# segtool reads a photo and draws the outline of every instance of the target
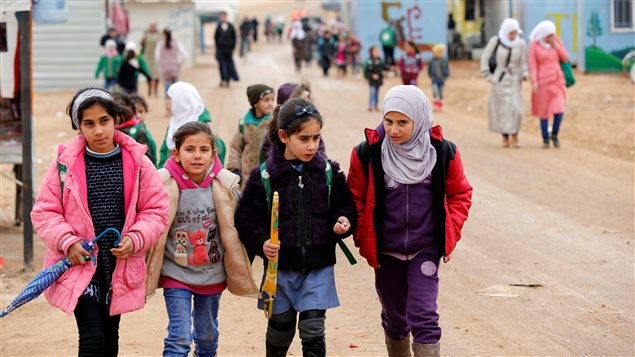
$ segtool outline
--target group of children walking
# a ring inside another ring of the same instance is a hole
[[[257,296],[258,292],[250,268],[255,254],[266,262],[278,257],[277,291],[265,338],[266,356],[285,356],[298,329],[304,356],[326,356],[325,327],[326,310],[339,306],[334,273],[336,243],[352,234],[361,254],[375,270],[375,288],[382,304],[381,320],[389,356],[422,356],[439,356],[440,331],[437,310],[439,260],[448,260],[459,238],[470,207],[472,189],[465,177],[458,148],[443,138],[440,126],[434,126],[429,100],[417,86],[395,86],[385,96],[379,126],[365,130],[366,139],[353,149],[347,178],[338,163],[327,158],[321,136],[324,118],[312,100],[308,83],[284,83],[275,94],[273,88],[262,83],[247,87],[250,109],[237,123],[226,166],[221,161],[219,141],[203,118],[210,116],[194,86],[178,81],[168,90],[169,108],[173,116],[166,135],[159,171],[145,154],[148,148],[116,128],[135,119],[132,108],[103,89],[90,88],[79,91],[67,106],[72,125],[80,133],[70,144],[58,146],[58,155],[48,169],[31,215],[36,230],[47,246],[46,267],[67,255],[74,265],[45,292],[49,303],[76,317],[79,335],[79,356],[117,356],[120,314],[143,308],[145,302],[161,286],[169,319],[163,356],[188,356],[193,341],[196,356],[215,356],[218,348],[218,308],[223,290],[242,296]],[[274,191],[280,193],[279,231],[280,245],[270,240],[270,202]],[[116,247],[112,235],[99,241],[92,255],[80,245],[110,227],[118,229],[123,237]]]
[[[364,65],[364,78],[369,82],[369,102],[368,111],[378,111],[378,97],[379,89],[383,83],[383,72],[392,69],[392,65],[381,58],[380,49],[378,46],[371,46],[368,51],[369,55]],[[448,62],[444,55],[446,51],[446,46],[442,44],[436,44],[431,49],[433,57],[428,64],[428,74],[432,82],[433,101],[434,109],[441,112],[443,106],[443,89],[445,81],[449,76],[449,69]],[[396,62],[403,84],[417,86],[419,74],[424,69],[424,63],[420,55],[419,49],[415,42],[411,41],[407,41],[404,46],[404,55]]]
[[[165,92],[174,83],[178,81],[181,66],[187,57],[186,52],[179,42],[172,38],[172,31],[168,28],[164,29],[161,38],[156,30],[156,23],[150,26],[154,31],[145,34],[140,49],[134,41],[128,41],[123,52],[119,53],[117,49],[117,42],[113,39],[106,40],[104,44],[104,54],[100,57],[95,74],[95,79],[103,75],[104,83],[103,87],[107,90],[115,90],[133,95],[138,93],[138,75],[144,75],[148,82],[148,95],[157,95],[158,78],[164,81]]]

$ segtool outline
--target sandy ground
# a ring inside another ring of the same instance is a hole
[[[479,78],[476,63],[451,63],[452,76],[446,87],[446,111],[435,115],[435,121],[443,126],[445,136],[455,142],[462,153],[466,173],[474,187],[473,208],[452,261],[440,269],[441,281],[439,303],[443,355],[609,355],[630,356],[634,355],[634,186],[633,139],[635,105],[632,83],[617,75],[578,75],[578,84],[569,91],[566,118],[561,133],[562,149],[542,150],[537,119],[527,116],[521,134],[521,149],[501,149],[498,136],[487,131],[487,83]],[[304,78],[311,80],[316,104],[327,120],[323,132],[329,154],[347,169],[351,148],[363,138],[362,128],[377,125],[381,115],[366,112],[367,88],[362,78],[324,79],[316,66],[305,69],[301,74],[293,73],[290,44],[271,45],[259,43],[246,60],[236,59],[242,80],[227,89],[218,87],[219,78],[217,66],[211,55],[198,57],[196,67],[183,73],[182,79],[196,84],[213,116],[213,126],[227,142],[236,128],[237,119],[247,110],[245,87],[259,81],[274,86]],[[379,321],[380,308],[373,286],[373,272],[363,260],[351,267],[341,255],[335,270],[341,307],[327,312],[328,356],[385,356],[383,333]],[[77,338],[74,319],[53,308],[41,297],[0,321],[0,356],[67,356],[76,354]],[[266,318],[252,300],[225,293],[221,301],[219,356],[263,356]],[[168,322],[161,295],[152,298],[143,310],[123,316],[120,331],[120,356],[160,356]],[[62,113],[72,93],[64,92],[35,95],[35,131],[38,180],[54,157],[54,144],[71,140],[70,120]],[[6,261],[0,283],[0,305],[6,306],[36,272],[22,270],[21,230],[12,227],[13,183],[1,177],[2,206],[0,254]],[[168,122],[160,99],[150,98],[149,127],[159,143]],[[36,268],[41,263],[44,246],[36,236]],[[302,355],[298,337],[291,346],[290,355]],[[422,76],[420,87],[430,94],[430,81]],[[391,78],[382,89],[382,94],[397,81]],[[254,264],[254,276],[261,276],[260,264]],[[2,165],[3,172],[10,173],[10,167]]]

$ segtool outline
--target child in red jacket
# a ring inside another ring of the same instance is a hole
[[[382,305],[382,321],[389,356],[410,356],[410,333],[413,337],[412,349],[415,356],[439,356],[441,331],[438,322],[437,304],[439,263],[441,258],[447,261],[458,240],[471,204],[472,188],[464,175],[460,155],[454,144],[442,138],[440,126],[432,127],[433,120],[429,100],[419,88],[411,85],[400,85],[388,90],[383,105],[383,123],[375,129],[366,129],[366,139],[353,150],[349,169],[348,182],[358,213],[358,225],[354,235],[355,244],[360,248],[360,253],[375,270],[375,286]]]

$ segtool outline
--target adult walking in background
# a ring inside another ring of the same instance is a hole
[[[251,34],[252,28],[252,23],[246,16],[242,21],[239,27],[240,35],[240,44],[239,55],[242,59],[249,50],[249,39]]]
[[[148,83],[148,97],[152,96],[154,92],[154,97],[158,96],[159,72],[157,62],[154,55],[157,47],[157,43],[161,40],[161,33],[158,31],[156,22],[152,22],[145,32],[141,42],[142,52],[146,60],[152,80]]]
[[[258,30],[259,22],[255,16],[251,21],[253,33],[253,41],[255,44],[258,40]]]
[[[215,32],[216,58],[219,63],[219,65],[221,80],[220,87],[228,87],[230,80],[238,81],[239,79],[233,59],[233,52],[236,46],[236,32],[233,25],[227,21],[227,13],[223,11],[220,14],[220,21]]]
[[[520,37],[522,31],[517,20],[512,18],[507,18],[502,22],[498,34],[490,39],[481,58],[481,70],[485,78],[491,82],[491,87],[488,110],[489,120],[489,129],[494,132],[502,134],[503,148],[513,147],[518,149],[519,145],[518,134],[521,126],[521,122],[524,114],[522,92],[522,81],[527,79],[528,73],[526,55],[526,46],[524,40]],[[495,69],[490,65],[491,59],[495,59],[496,63]]]
[[[556,28],[553,22],[546,20],[539,23],[530,34],[529,66],[532,86],[532,114],[539,116],[543,140],[543,148],[549,148],[549,140],[548,119],[553,116],[554,120],[551,132],[551,140],[556,148],[560,147],[558,136],[564,113],[566,98],[566,90],[564,74],[559,63],[568,61],[569,56],[562,41],[555,36]]]
[[[293,56],[295,65],[295,69],[297,72],[301,71],[302,63],[306,56],[306,48],[305,50],[306,43],[305,39],[306,37],[306,33],[301,22],[302,21],[297,20],[292,23],[290,31],[289,36],[292,42]]]
[[[179,42],[172,38],[171,29],[167,28],[163,32],[163,38],[157,45],[154,54],[155,61],[158,63],[160,75],[163,80],[165,89],[166,97],[167,99],[167,91],[172,84],[178,81],[181,67],[187,57],[187,54],[182,46]]]

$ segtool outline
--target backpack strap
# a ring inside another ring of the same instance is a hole
[[[367,142],[362,142],[356,146],[355,149],[358,158],[363,167],[366,176],[368,176],[368,171],[369,167],[368,167],[370,159],[370,148]]]
[[[65,176],[67,172],[67,167],[63,164],[61,162],[57,161],[57,163],[59,175],[61,185],[61,189],[62,197],[63,199],[64,184],[65,180]]]
[[[266,162],[263,162],[260,167],[261,182],[265,188],[266,198],[269,212],[271,209],[271,191],[270,176],[267,170],[266,169]]]
[[[243,148],[246,143],[245,140],[244,131],[244,127],[245,123],[244,118],[241,118],[239,121],[239,131],[241,135],[242,138],[242,142]]]
[[[332,168],[330,163],[327,159],[326,162],[326,166],[325,170],[326,178],[326,183],[328,191],[327,198],[328,206],[330,209],[331,197],[331,190],[333,174],[332,173]]]

